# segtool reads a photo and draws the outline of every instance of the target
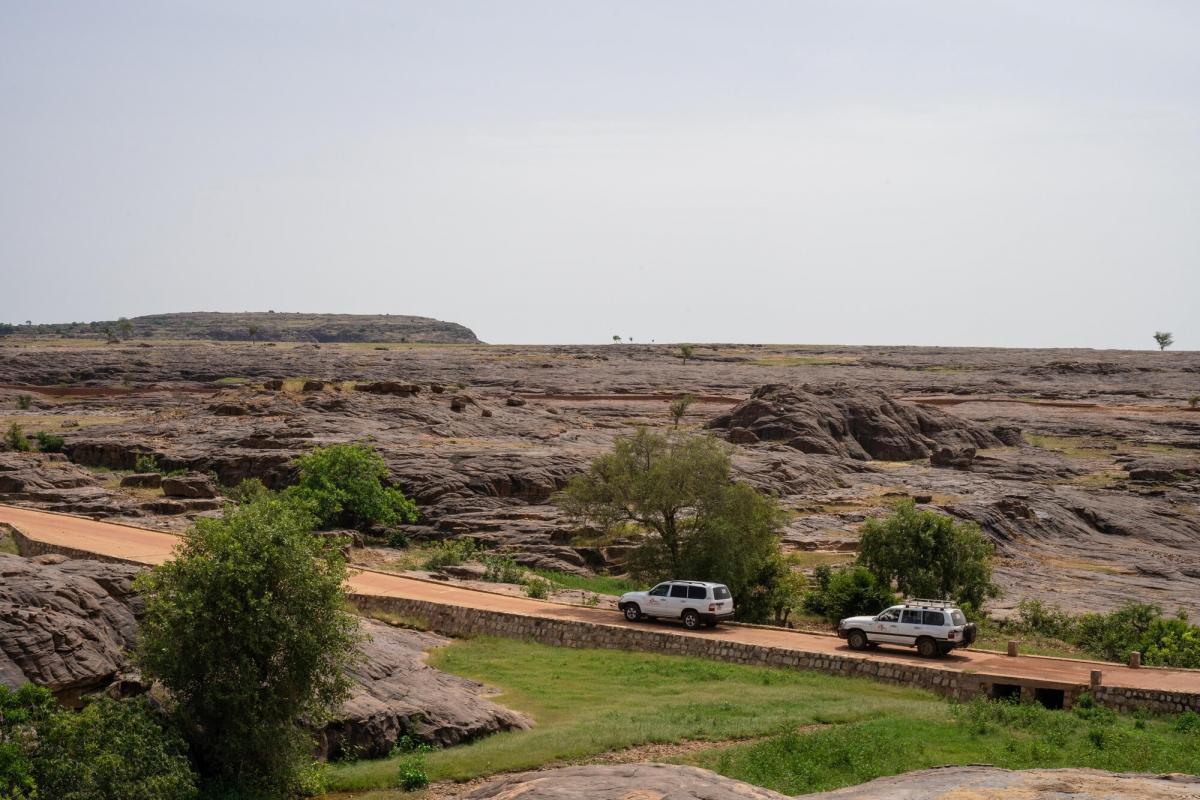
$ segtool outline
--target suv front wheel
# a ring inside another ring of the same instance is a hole
[[[640,621],[642,617],[639,606],[635,604],[631,603],[624,608],[624,616],[628,621],[635,622]]]
[[[849,647],[853,650],[862,650],[866,649],[868,645],[868,641],[865,633],[860,630],[853,630],[848,633],[847,640]]]

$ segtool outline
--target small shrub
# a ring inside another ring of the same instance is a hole
[[[388,532],[387,541],[388,546],[397,549],[406,549],[410,543],[408,536],[403,530],[395,529]]]
[[[526,595],[531,598],[536,599],[548,599],[552,586],[549,581],[539,577],[529,580],[526,584]]]
[[[239,505],[245,505],[268,498],[272,493],[259,478],[249,478],[243,480],[227,492],[228,498]]]
[[[429,784],[429,779],[426,769],[424,752],[415,752],[401,760],[399,766],[399,786],[406,791],[415,791],[426,788]]]
[[[11,450],[19,452],[28,452],[31,448],[30,444],[21,426],[17,422],[12,422],[4,437],[4,443]]]
[[[17,395],[16,402],[17,408],[20,410],[28,410],[31,408],[33,399],[31,395],[25,394]]]
[[[841,619],[852,616],[867,614],[875,614],[896,603],[896,597],[887,586],[880,584],[866,567],[856,566],[835,570],[826,565],[816,567],[814,575],[816,587],[804,595],[803,608],[806,613],[822,617],[831,624],[835,624]]]
[[[1200,714],[1194,711],[1188,710],[1180,714],[1176,717],[1174,726],[1175,730],[1184,733],[1200,735]]]
[[[1188,404],[1190,408],[1195,409],[1200,405],[1200,395],[1193,395],[1188,398]]]
[[[141,473],[162,472],[162,469],[158,463],[157,458],[154,454],[138,454],[135,459],[134,472]]]
[[[457,566],[472,558],[475,554],[476,548],[474,540],[468,539],[460,539],[456,540],[446,540],[438,543],[423,564],[425,570],[435,571],[448,566]]]
[[[40,431],[35,436],[40,451],[51,453],[59,453],[63,451],[65,443],[64,437],[44,431]]]
[[[490,582],[516,584],[522,583],[525,576],[525,570],[510,556],[491,555],[483,557],[483,562],[486,566],[484,580]]]
[[[592,608],[598,606],[600,601],[599,595],[594,593],[586,594],[583,599],[582,604],[586,607]]]

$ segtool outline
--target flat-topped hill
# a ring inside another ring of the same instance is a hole
[[[123,320],[24,326],[18,326],[13,333],[70,337],[106,337],[109,333],[122,338],[187,340],[246,341],[390,342],[477,344],[479,340],[471,330],[463,325],[419,316],[267,312],[190,312],[149,315]]]

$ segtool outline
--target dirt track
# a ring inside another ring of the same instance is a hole
[[[949,672],[970,670],[977,673],[1019,679],[1076,684],[1087,684],[1092,669],[1103,669],[1103,680],[1108,685],[1172,691],[1200,692],[1200,671],[1137,669],[1093,662],[1033,657],[1010,658],[1000,654],[978,651],[962,651],[937,662],[926,661],[903,649],[877,650],[863,658],[939,666]],[[144,564],[159,564],[169,559],[180,538],[171,534],[88,519],[0,505],[0,523],[11,525],[29,538],[56,547],[68,548]],[[633,625],[613,612],[500,595],[376,572],[357,572],[350,580],[350,588],[357,593],[409,598],[456,606],[502,611],[548,618],[568,619],[604,625]],[[736,626],[693,632],[663,623],[658,628],[682,636],[697,636],[819,653],[849,653],[843,642],[835,637],[773,629]]]

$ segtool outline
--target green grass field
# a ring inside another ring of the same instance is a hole
[[[738,666],[691,658],[614,651],[565,649],[506,639],[480,638],[460,641],[431,655],[430,662],[440,669],[475,679],[500,690],[496,702],[528,714],[537,722],[533,730],[500,734],[469,744],[428,754],[426,761],[430,780],[458,780],[552,763],[580,762],[606,752],[653,743],[748,740],[732,747],[703,749],[685,761],[790,794],[826,789],[931,765],[987,762],[1016,767],[1079,766],[1152,771],[1200,772],[1200,732],[1176,731],[1173,719],[1120,717],[1104,710],[1082,714],[992,703],[957,706],[925,691],[818,673]],[[386,759],[329,765],[328,778],[331,792],[382,790],[365,795],[376,800],[406,796],[396,787],[401,756]]]
[[[1181,731],[1178,719],[1145,719],[1117,715],[1104,709],[1050,711],[1038,706],[979,700],[962,706],[946,705],[944,714],[905,719],[888,714],[877,719],[838,726],[801,735],[788,733],[760,742],[699,754],[688,762],[722,774],[790,795],[835,789],[898,773],[950,764],[986,763],[1009,769],[1087,767],[1118,772],[1182,772],[1194,774],[1200,769],[1200,726]]]

